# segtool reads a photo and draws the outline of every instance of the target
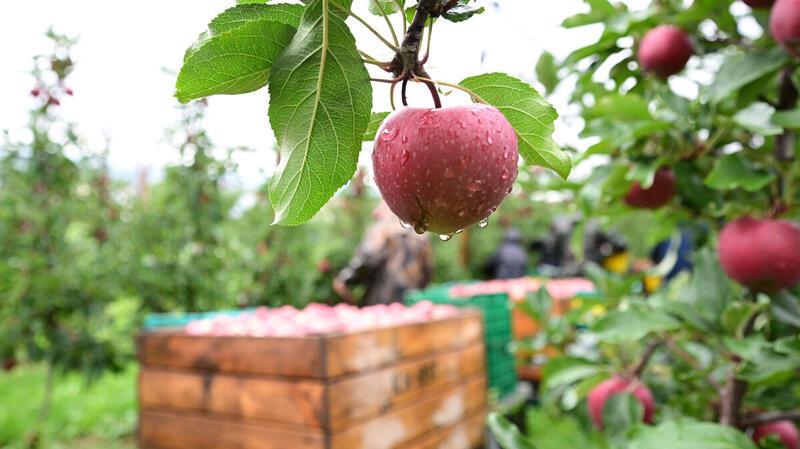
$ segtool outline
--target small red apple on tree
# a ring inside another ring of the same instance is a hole
[[[755,428],[752,437],[755,442],[759,443],[765,438],[771,435],[776,436],[783,444],[788,449],[800,449],[800,432],[797,427],[792,421],[786,420],[782,420],[769,423],[762,424]]]
[[[672,170],[668,168],[661,168],[655,173],[652,185],[646,189],[637,181],[633,183],[629,191],[624,198],[625,203],[632,208],[645,209],[657,209],[669,203],[676,193],[676,183],[674,174]]]
[[[665,78],[681,72],[694,52],[692,43],[688,35],[677,27],[669,25],[663,25],[655,28],[646,33],[639,46],[637,55],[639,63],[645,71],[654,73]]]
[[[721,264],[728,276],[751,289],[758,291],[775,291],[793,286],[800,282],[800,227],[793,223],[782,220],[765,219],[761,220],[750,217],[743,217],[727,224],[721,232],[719,242],[719,256]]]
[[[483,105],[470,105],[436,109],[418,108],[404,108],[389,116],[378,131],[372,156],[376,182],[390,209],[403,221],[421,233],[429,231],[447,236],[485,219],[492,214],[510,191],[517,175],[519,155],[515,131],[503,114],[494,107]]]
[[[615,376],[597,385],[589,394],[587,398],[587,403],[590,415],[594,424],[599,428],[603,428],[603,409],[607,401],[614,395],[624,393],[630,393],[640,402],[644,410],[643,420],[645,423],[652,424],[655,411],[655,406],[652,394],[646,386],[637,380],[629,379],[619,376]]]
[[[796,57],[800,57],[800,0],[777,0],[771,12],[770,21],[770,27],[771,33],[775,40],[779,43],[790,53]]]

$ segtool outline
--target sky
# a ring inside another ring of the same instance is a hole
[[[234,0],[142,0],[124,3],[81,0],[31,0],[22,2],[0,2],[0,38],[4,58],[0,70],[0,127],[21,138],[33,100],[28,93],[34,84],[29,74],[33,55],[49,52],[50,44],[43,34],[51,25],[60,33],[76,36],[80,39],[72,54],[76,65],[69,85],[76,95],[62,104],[63,115],[79,124],[79,131],[93,148],[102,149],[109,138],[111,172],[119,179],[134,179],[140,168],[149,167],[153,172],[176,159],[177,150],[167,144],[164,130],[176,122],[180,116],[174,96],[174,78],[185,50],[216,14],[234,4]],[[536,62],[544,49],[560,57],[596,38],[599,30],[591,27],[574,30],[564,30],[558,26],[565,17],[587,9],[581,0],[478,0],[488,8],[485,14],[458,25],[440,21],[434,29],[431,60],[426,67],[433,78],[454,82],[479,73],[501,71],[534,83]],[[205,123],[212,140],[220,147],[246,146],[256,150],[237,156],[241,176],[251,185],[261,184],[274,167],[273,138],[267,119],[268,92],[263,89],[250,94],[211,97]],[[349,19],[360,48],[381,59],[389,59],[390,54],[363,26]],[[578,130],[566,119],[557,124],[556,140],[570,144]],[[374,110],[388,110],[388,86],[377,83],[374,87]],[[410,104],[422,106],[432,101],[423,86],[411,89]],[[444,98],[445,106],[469,102],[466,96],[455,93]],[[354,0],[354,11],[367,18],[366,0]],[[566,106],[563,93],[551,99],[561,112]],[[370,18],[376,28],[386,33],[385,24],[378,18]],[[362,151],[363,162],[368,161],[370,151]]]

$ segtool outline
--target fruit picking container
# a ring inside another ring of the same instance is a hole
[[[207,449],[230,448],[267,449],[430,449],[442,447],[482,448],[487,405],[486,356],[482,315],[472,310],[455,310],[452,315],[438,319],[351,332],[283,337],[196,335],[175,327],[141,331],[137,338],[138,358],[141,366],[138,388],[140,410],[139,447],[146,449]]]

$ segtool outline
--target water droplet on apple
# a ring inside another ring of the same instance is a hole
[[[504,145],[503,159],[509,159],[511,155],[511,151],[509,149],[507,145],[505,147]]]
[[[402,228],[407,229],[409,229],[411,226],[411,224],[404,222],[401,218],[399,221]]]
[[[461,120],[457,120],[457,124],[458,124],[460,128],[465,129],[467,128],[467,124]]]
[[[445,242],[451,240],[453,236],[453,234],[443,234],[439,235],[439,237],[440,240]]]
[[[470,109],[470,113],[475,116],[478,116],[479,115],[479,111],[476,109]]]
[[[444,173],[444,177],[447,178],[452,178],[455,176],[454,171],[450,168],[449,167],[445,169]]]
[[[486,228],[488,225],[489,220],[488,217],[480,221],[478,225],[480,229],[481,228]]]
[[[386,128],[388,129],[384,129],[381,135],[381,140],[384,141],[393,141],[397,136],[399,132],[399,129],[395,128]]]
[[[464,229],[460,229],[456,231],[455,234],[460,234],[464,232]]]
[[[465,217],[467,213],[465,209],[464,211],[463,209],[458,212],[458,216],[459,218],[463,218]]]
[[[410,158],[410,154],[408,150],[407,149],[403,149],[400,156],[400,162],[401,164],[405,164],[408,160]]]
[[[489,132],[487,130],[486,137],[486,142],[488,145],[492,145],[494,142],[494,141]]]
[[[403,143],[408,143],[409,141],[409,139],[407,135],[403,134],[401,137],[402,144]]]
[[[414,230],[416,233],[421,235],[427,232],[428,227],[426,223],[422,222],[420,223],[415,223],[414,226]]]
[[[501,179],[504,180],[508,180],[511,176],[511,172],[506,168],[504,168],[502,173],[501,175]]]
[[[480,180],[474,180],[468,184],[467,189],[472,192],[477,192],[477,191],[481,190],[481,185],[482,181]]]
[[[513,187],[511,186],[509,186],[506,191],[506,194],[508,194],[512,193]]]

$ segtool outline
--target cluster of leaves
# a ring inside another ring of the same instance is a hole
[[[390,72],[389,63],[380,63],[359,50],[346,20],[349,15],[374,32],[372,27],[352,10],[352,0],[312,0],[302,4],[268,4],[264,1],[246,2],[223,12],[209,23],[208,29],[186,53],[176,85],[178,99],[183,102],[218,94],[241,94],[269,86],[269,120],[283,158],[268,185],[268,196],[275,214],[275,224],[297,225],[308,221],[355,173],[362,141],[373,139],[379,124],[389,114],[372,112],[372,85],[366,62]],[[469,77],[453,87],[468,91],[473,100],[490,104],[500,109],[515,128],[519,137],[521,154],[528,163],[548,167],[566,178],[571,168],[570,158],[551,138],[556,112],[530,85],[504,74],[494,73]],[[390,21],[395,14],[401,18],[405,28],[418,12],[418,5],[407,6],[405,0],[371,0],[367,6],[372,13],[385,18],[393,33],[396,44],[380,37],[395,53],[401,47]],[[436,17],[459,23],[484,11],[469,0],[436,1],[433,10],[443,12]],[[428,25],[433,28],[435,20],[430,18]]]
[[[520,422],[522,431],[499,415],[489,421],[504,448],[583,447],[718,447],[752,449],[756,445],[744,434],[762,411],[795,410],[800,399],[800,302],[797,290],[757,295],[732,282],[721,270],[714,247],[717,229],[727,220],[748,214],[798,220],[796,181],[800,170],[795,160],[800,147],[788,139],[800,126],[798,105],[786,103],[785,91],[800,88],[797,64],[769,37],[769,32],[742,34],[744,21],[768,31],[767,12],[732,7],[732,1],[656,1],[640,11],[605,0],[585,0],[590,11],[568,18],[563,25],[568,28],[600,23],[604,29],[597,41],[570,54],[563,62],[545,53],[537,67],[540,81],[550,92],[566,79],[585,125],[582,134],[592,145],[575,162],[594,168],[584,181],[548,185],[572,195],[585,217],[599,219],[608,226],[629,226],[644,217],[658,225],[647,230],[655,240],[668,236],[680,224],[706,229],[691,274],[683,274],[649,297],[642,292],[640,276],[604,274],[592,269],[610,312],[601,317],[583,313],[579,318],[586,331],[576,330],[576,317],[568,321],[569,328],[553,334],[540,345],[559,339],[571,343],[577,335],[596,343],[595,351],[579,351],[576,345],[561,347],[567,352],[545,365],[541,408],[528,410]],[[697,52],[684,73],[667,81],[643,72],[636,59],[636,45],[647,30],[665,23],[676,25],[691,34]],[[587,414],[585,398],[595,386],[616,373],[628,373],[645,357],[649,362],[641,378],[653,391],[657,406],[656,426],[641,425],[642,407],[626,393],[607,402],[604,412],[605,431],[596,430]],[[659,211],[634,212],[621,201],[634,181],[649,187],[658,168],[669,167],[676,173],[677,199]],[[652,344],[657,349],[651,354],[644,355]]]

